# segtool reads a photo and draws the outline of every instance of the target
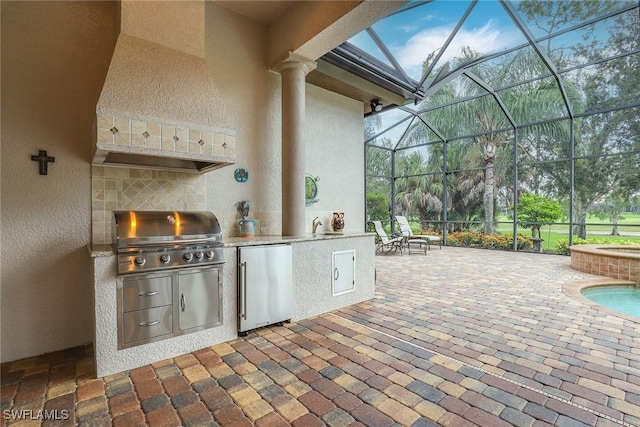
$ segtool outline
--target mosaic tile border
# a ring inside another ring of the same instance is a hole
[[[98,144],[125,146],[158,150],[168,152],[196,154],[232,158],[236,157],[236,140],[235,136],[202,129],[138,120],[119,116],[96,114],[97,140]]]

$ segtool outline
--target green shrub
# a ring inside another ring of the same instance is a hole
[[[389,205],[387,196],[383,194],[373,193],[367,193],[367,211],[368,217],[372,220],[383,220],[389,218]]]
[[[469,247],[473,246],[480,247],[487,249],[496,249],[511,250],[513,247],[513,234],[487,234],[479,232],[466,231],[464,232],[455,232],[447,235],[447,244],[450,246]],[[517,246],[519,250],[531,248],[530,241],[528,236],[521,234],[517,234]]]
[[[639,245],[638,241],[630,240],[612,240],[608,238],[604,237],[605,238],[593,238],[583,239],[577,238],[573,240],[573,245],[590,244],[605,244],[628,245]],[[569,243],[569,239],[567,238],[565,239],[560,239],[556,245],[555,249],[555,253],[562,255],[570,255]]]
[[[569,240],[568,238],[566,239],[560,239],[557,243],[555,249],[555,253],[561,255],[569,255],[570,251],[569,250]]]

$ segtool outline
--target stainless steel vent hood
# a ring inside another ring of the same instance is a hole
[[[204,48],[205,30],[205,1],[175,2],[124,1],[120,1],[120,31],[106,79],[96,107],[96,126],[93,164],[118,165],[196,172],[206,172],[235,162],[235,132],[229,124],[224,103],[205,60]]]

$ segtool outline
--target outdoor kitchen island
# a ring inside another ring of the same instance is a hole
[[[123,349],[118,349],[117,258],[109,245],[91,247],[94,270],[94,302],[95,328],[94,345],[97,377],[102,377],[191,352],[238,338],[238,247],[283,244],[292,244],[292,321],[298,321],[373,298],[375,289],[375,252],[374,235],[369,233],[346,233],[309,235],[301,237],[261,236],[250,238],[226,238],[224,242],[224,263],[222,267],[222,324],[203,330]],[[343,274],[336,274],[336,262],[345,267]]]

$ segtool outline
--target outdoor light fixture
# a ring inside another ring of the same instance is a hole
[[[370,103],[372,113],[373,112],[379,112],[382,110],[383,106],[379,99],[372,99]]]

